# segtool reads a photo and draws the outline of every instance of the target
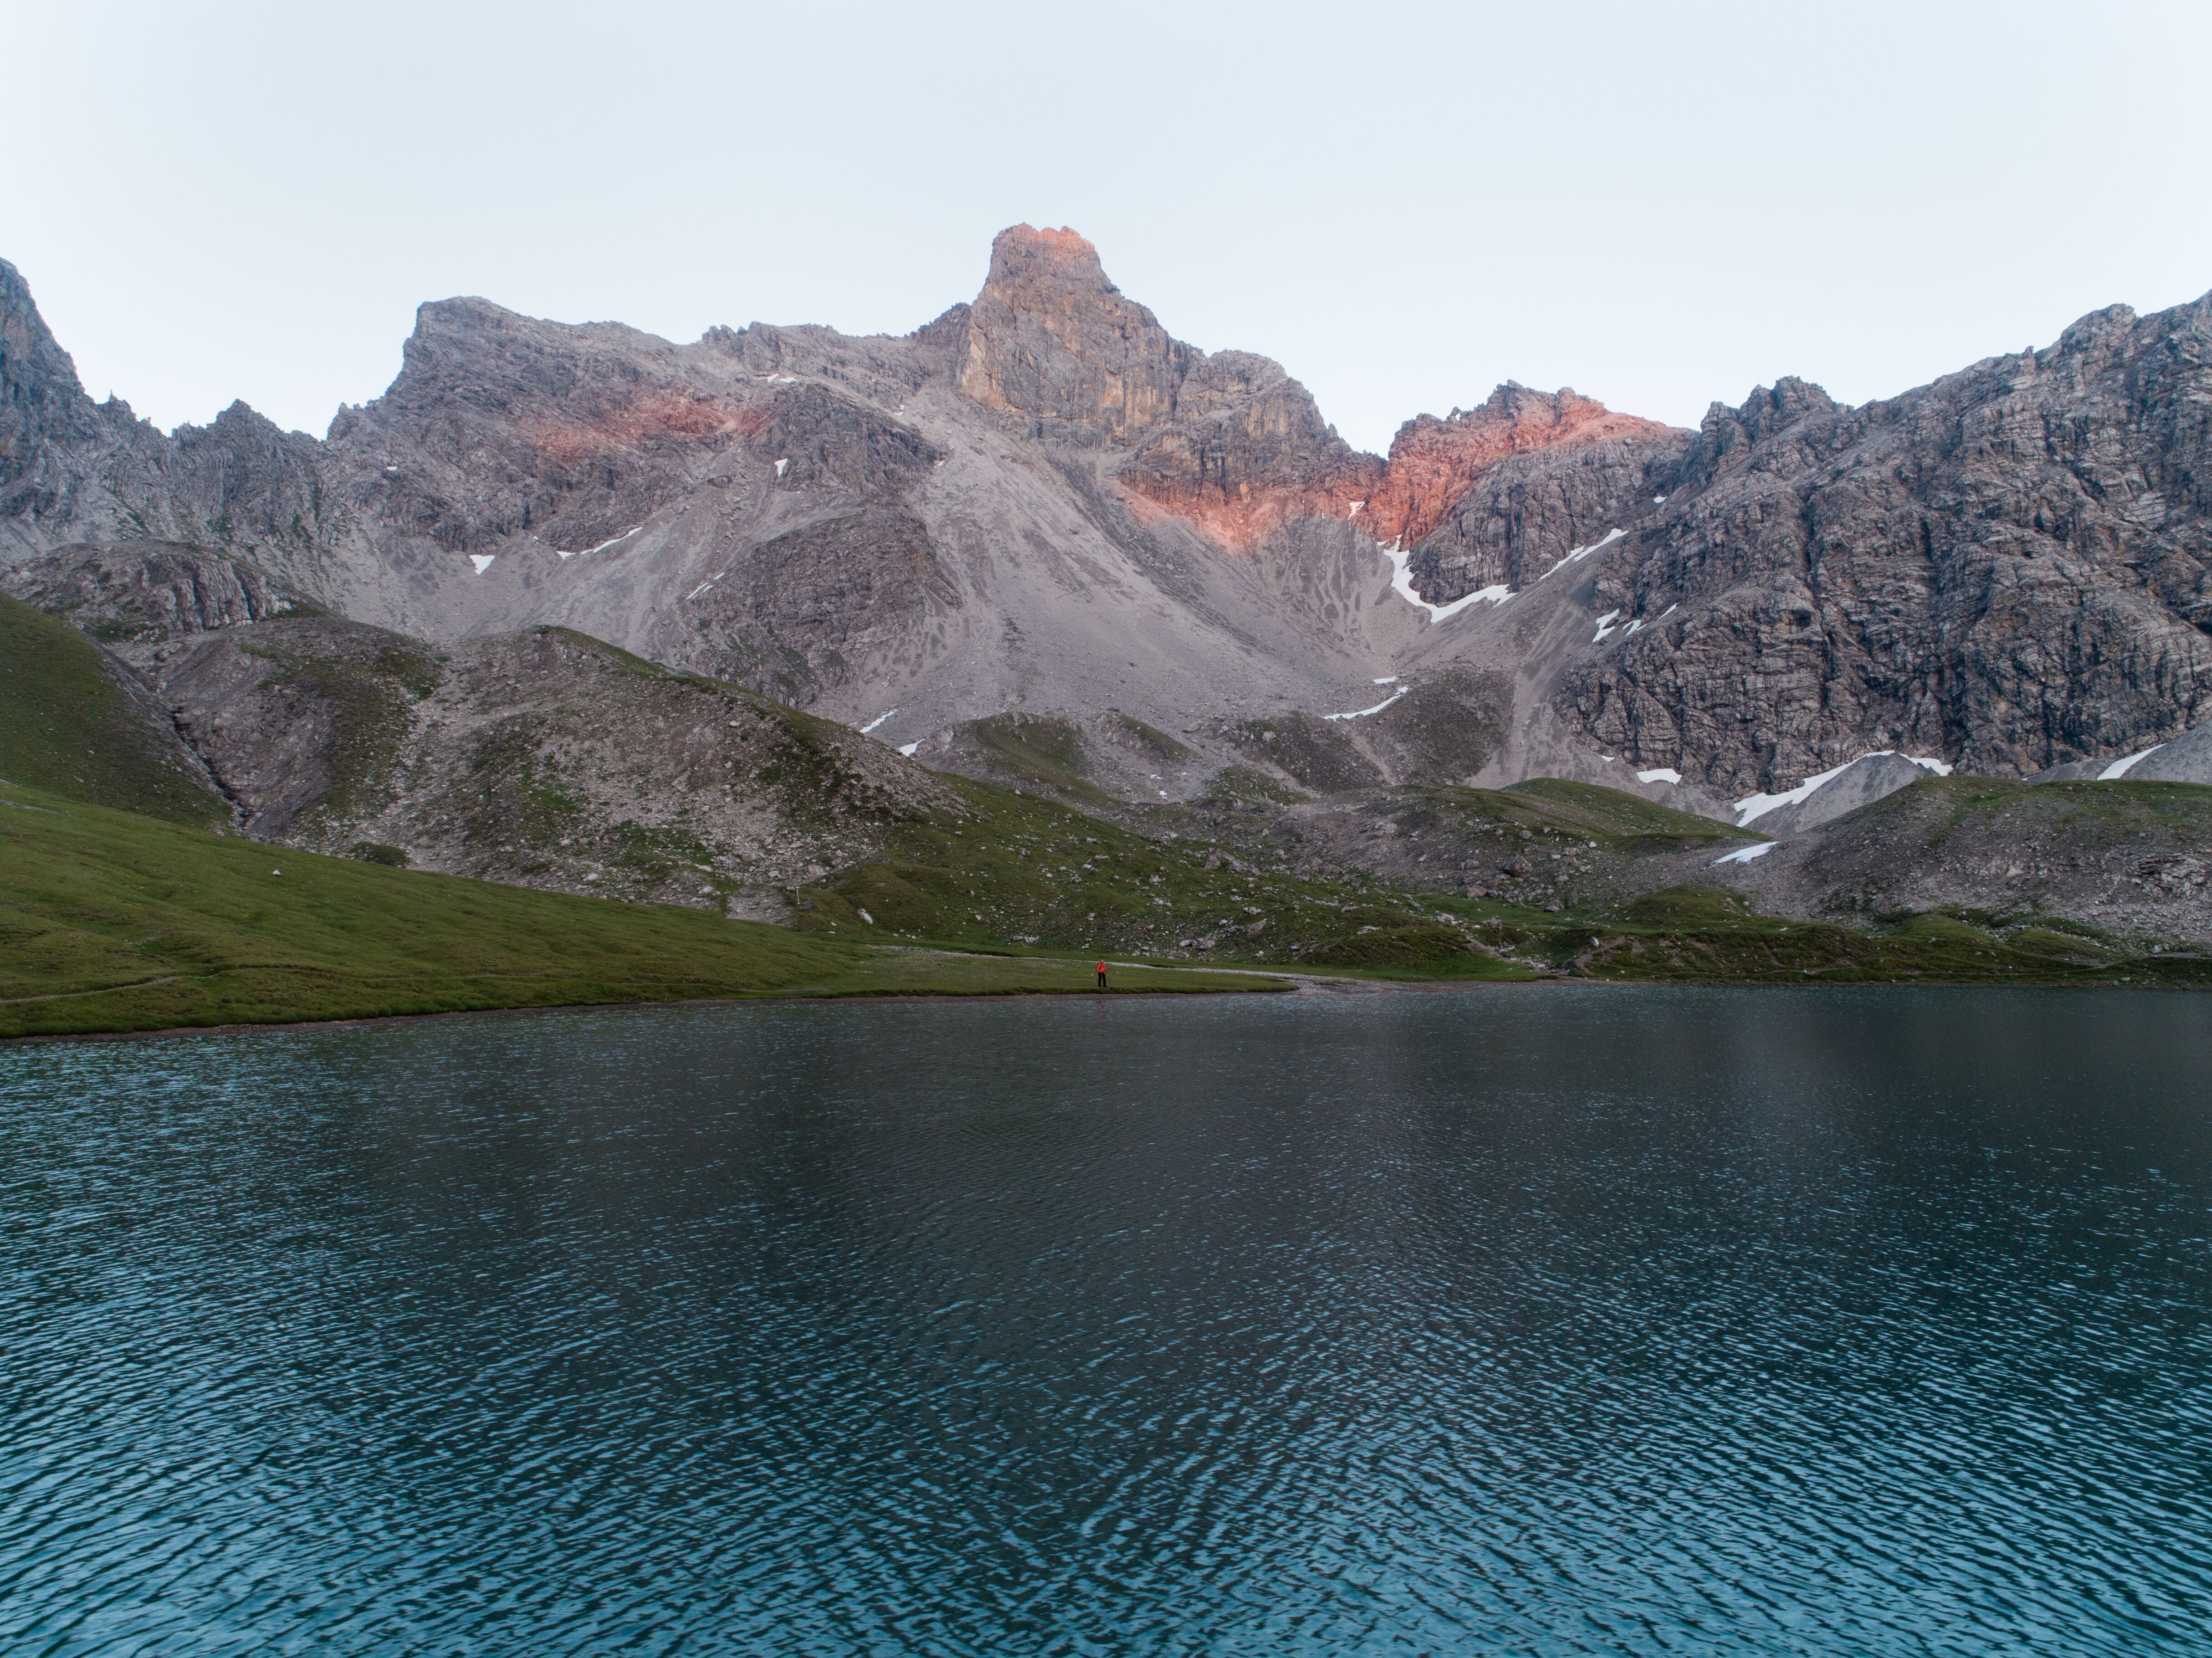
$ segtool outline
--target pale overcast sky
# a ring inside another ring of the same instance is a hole
[[[240,396],[284,424],[321,434],[338,404],[374,398],[392,379],[417,301],[465,293],[561,320],[619,319],[678,340],[755,319],[906,332],[980,286],[992,234],[1012,222],[1071,225],[1099,244],[1109,274],[1183,339],[1279,357],[1353,441],[1380,450],[1404,417],[1476,403],[1507,377],[1680,423],[1793,372],[1852,402],[1890,394],[1990,354],[2048,343],[2076,315],[2117,301],[2149,311],[2212,289],[2212,5],[2193,3],[1696,5],[830,5],[114,4],[0,0],[0,130],[12,162],[0,237],[95,398],[113,391],[162,426],[206,419]]]

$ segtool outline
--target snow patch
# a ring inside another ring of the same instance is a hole
[[[862,735],[870,734],[898,712],[896,707],[859,728]]]
[[[1613,629],[1612,625],[1622,612],[1616,609],[1609,611],[1597,620],[1597,629],[1593,643],[1602,642]]]
[[[1737,827],[1745,827],[1759,817],[1782,806],[1798,805],[1860,760],[1897,754],[1896,750],[1871,751],[1802,781],[1791,790],[1772,794],[1757,793],[1735,801],[1732,808],[1740,813]],[[1952,766],[1936,758],[1905,756],[1911,762],[1942,777],[1950,775]]]
[[[1379,714],[1410,691],[1413,688],[1409,685],[1402,685],[1382,701],[1365,709],[1322,716],[1325,720],[1334,721],[1349,720]]]
[[[687,594],[684,602],[690,602],[706,592],[730,572],[726,567],[724,571],[704,582]]]
[[[903,756],[913,757],[916,753],[920,745],[919,740],[899,747],[897,750]]]
[[[789,464],[788,458],[784,458],[777,460],[775,464],[775,476],[779,479],[783,477]]]
[[[475,568],[476,573],[480,575],[485,573],[496,558],[497,555],[470,555],[471,560]]]
[[[1571,562],[1579,562],[1601,550],[1625,535],[1626,531],[1615,527],[1599,541],[1589,545],[1571,550],[1537,580],[1540,580]]]
[[[1371,683],[1379,685],[1395,684],[1398,682],[1399,676],[1390,675],[1374,678]]]
[[[1421,598],[1412,586],[1408,552],[1400,541],[1381,550],[1393,568],[1392,590],[1409,604],[1426,612],[1431,623],[1441,623],[1478,603],[1502,604],[1514,595],[1509,586],[1495,585],[1466,595],[1444,605],[1437,605]]]
[[[1644,783],[1663,782],[1671,785],[1680,785],[1682,780],[1679,771],[1671,768],[1659,768],[1636,773],[1638,780]]]
[[[573,556],[586,556],[605,550],[640,532],[646,526],[642,524],[592,547],[581,550],[555,550],[558,556],[564,561]]]
[[[1364,500],[1351,502],[1347,513],[1347,519],[1354,518],[1366,503]]]
[[[1714,860],[1711,867],[1716,867],[1729,864],[1746,864],[1771,851],[1780,843],[1770,841],[1738,849]]]
[[[2117,780],[2123,778],[2140,762],[2166,745],[2160,744],[2133,755],[2112,762],[2100,773],[2096,780]]]

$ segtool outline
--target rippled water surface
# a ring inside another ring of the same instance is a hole
[[[704,1008],[477,1018],[316,1032],[0,1050],[0,1642],[6,1654],[1199,1653],[2203,1653],[2212,1649],[2212,998],[2107,993],[1497,990],[1325,997]]]

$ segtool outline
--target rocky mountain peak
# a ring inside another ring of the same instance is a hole
[[[1038,228],[1024,223],[1006,228],[994,238],[987,287],[1008,294],[1040,284],[1091,289],[1106,295],[1120,292],[1105,275],[1095,245],[1068,227]]]
[[[0,258],[0,383],[9,402],[42,389],[78,397],[84,396],[70,355],[59,346],[40,316],[27,281],[10,262]]]
[[[51,507],[58,485],[40,479],[42,454],[49,445],[95,439],[100,424],[94,405],[81,386],[70,355],[59,346],[40,316],[27,282],[14,264],[0,259],[0,497],[10,514]]]
[[[974,403],[1026,421],[1030,435],[1092,446],[1119,446],[1173,419],[1182,378],[1201,353],[1171,338],[1147,308],[1126,299],[1106,276],[1093,245],[1069,228],[1041,230],[1023,223],[1002,232],[994,240],[989,276],[966,319],[966,337],[955,385]]]

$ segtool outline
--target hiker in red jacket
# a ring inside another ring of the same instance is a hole
[[[1097,989],[1104,990],[1107,987],[1108,965],[1103,958],[1096,962]]]

